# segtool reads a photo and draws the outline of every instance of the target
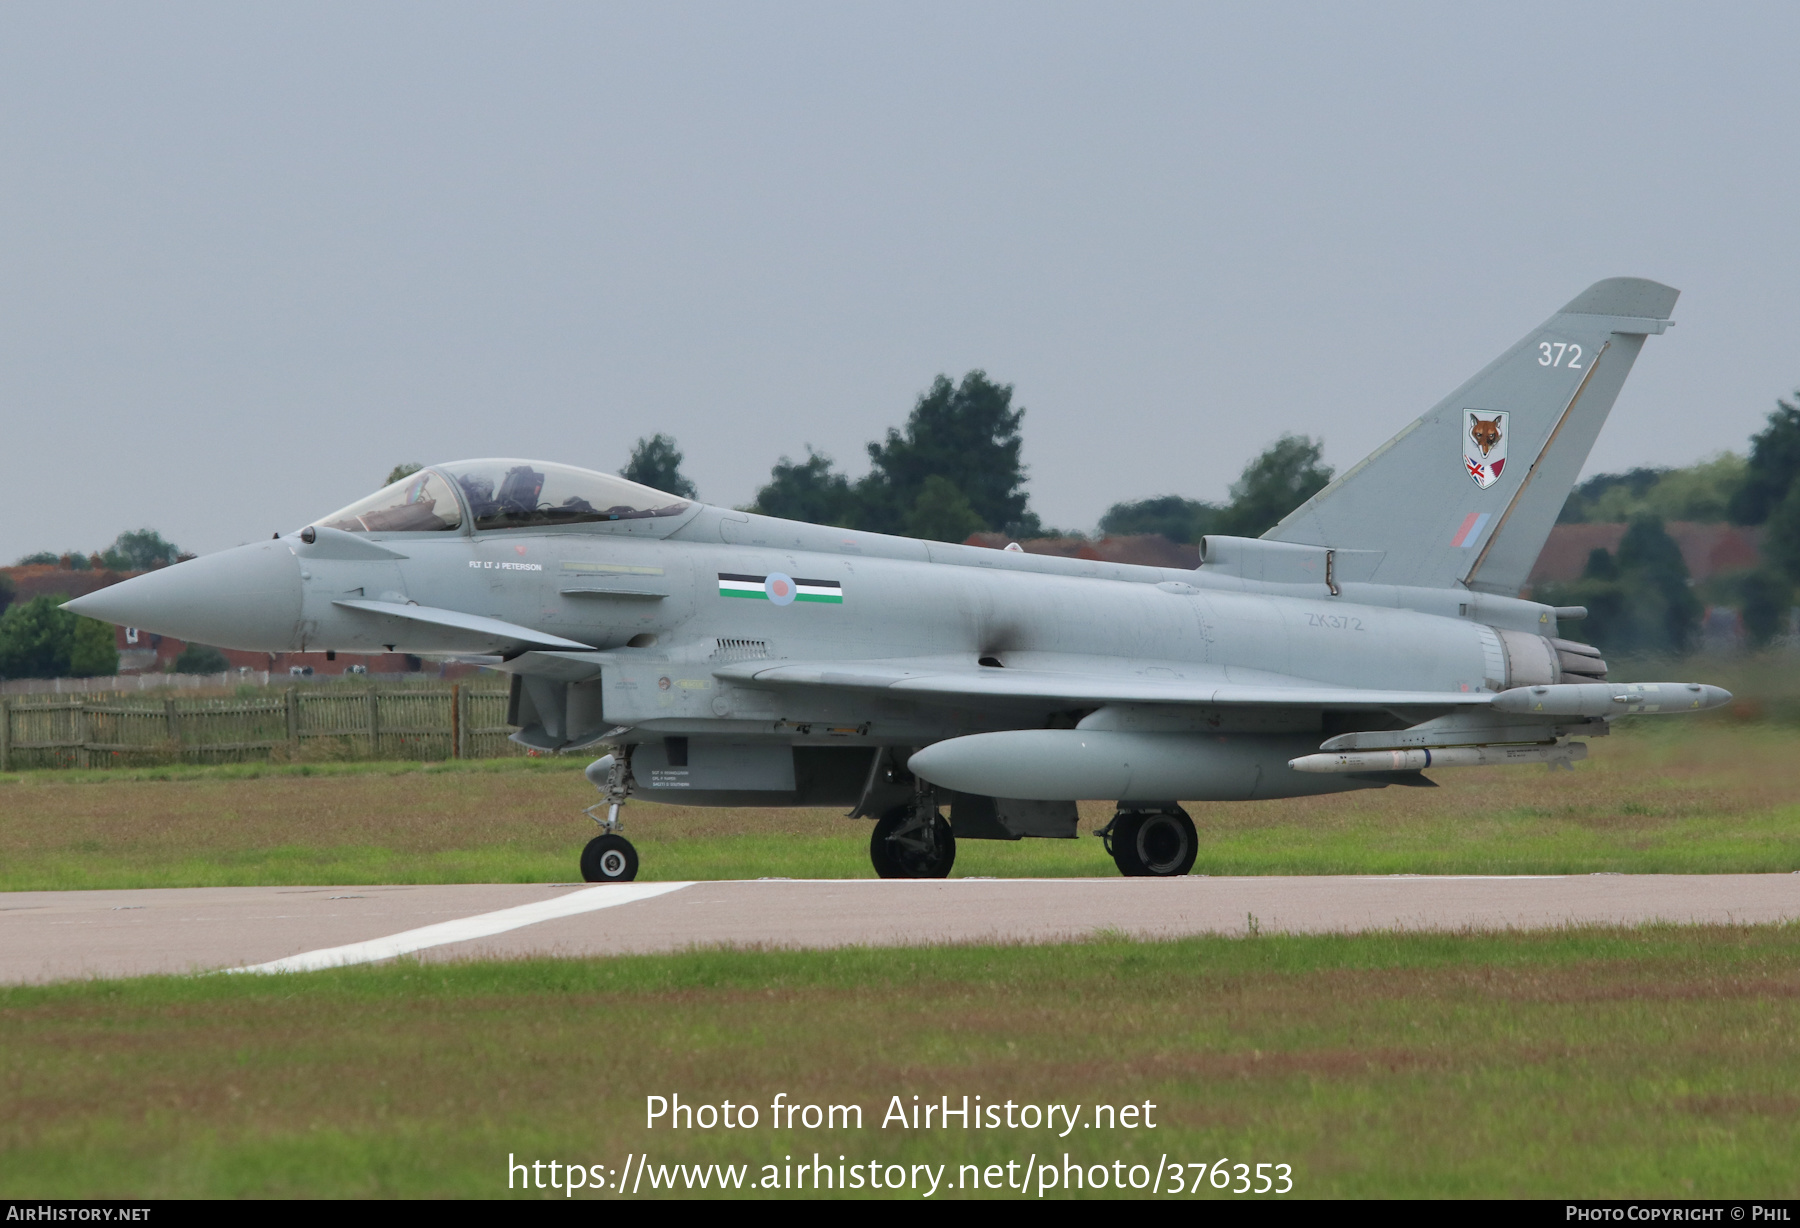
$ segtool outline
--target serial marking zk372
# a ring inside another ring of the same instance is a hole
[[[839,806],[874,821],[871,858],[883,877],[945,876],[958,840],[1075,836],[1077,799],[1116,800],[1119,812],[1102,834],[1127,875],[1183,875],[1196,858],[1196,831],[1177,799],[1225,801],[1430,783],[1423,768],[1486,763],[1569,763],[1621,712],[1695,712],[1727,701],[1726,691],[1696,684],[1609,685],[1600,653],[1561,634],[1584,611],[1540,605],[1517,596],[1647,335],[1664,332],[1678,292],[1648,280],[1600,281],[1261,538],[1206,537],[1194,572],[948,545],[783,521],[686,501],[607,475],[541,461],[479,460],[436,465],[290,535],[191,561],[78,599],[70,609],[189,640],[267,652],[318,649],[472,657],[511,676],[510,719],[519,742],[549,751],[608,744],[587,775],[604,793],[603,831],[581,856],[589,881],[633,878],[637,854],[618,832],[620,804],[631,796],[704,805]]]

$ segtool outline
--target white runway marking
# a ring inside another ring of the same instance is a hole
[[[1200,934],[1521,931],[1592,925],[1800,923],[1800,874],[1764,873],[1716,875],[1428,875],[1145,879],[712,881],[644,884],[464,884],[365,886],[177,888],[0,893],[0,985],[227,970],[267,972],[321,969],[405,956],[430,961],[560,957],[590,959],[714,948],[928,947],[945,944],[1083,941],[1099,931],[1158,941]]]
[[[560,897],[409,930],[382,938],[311,951],[255,965],[226,969],[230,973],[274,973],[312,971],[382,960],[432,947],[487,937],[534,924],[653,898],[693,885],[688,882],[605,884]]]

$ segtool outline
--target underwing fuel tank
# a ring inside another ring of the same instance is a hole
[[[1193,734],[1072,729],[1000,731],[940,741],[910,756],[907,769],[931,784],[964,793],[1039,801],[1098,800],[1138,802],[1247,800],[1297,796],[1379,786],[1383,780],[1293,771],[1288,762],[1317,749],[1318,735]]]

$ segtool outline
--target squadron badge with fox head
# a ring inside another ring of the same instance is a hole
[[[1466,426],[1463,442],[1463,460],[1470,477],[1481,488],[1486,489],[1498,480],[1506,463],[1509,413],[1503,411],[1465,410]]]

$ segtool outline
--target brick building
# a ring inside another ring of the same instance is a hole
[[[1761,562],[1761,544],[1765,530],[1762,526],[1743,527],[1726,524],[1671,521],[1663,527],[1680,549],[1691,579],[1699,584],[1720,574],[1757,568]],[[1581,577],[1592,549],[1603,548],[1616,554],[1628,526],[1616,523],[1556,524],[1528,580],[1529,585],[1576,580]]]

